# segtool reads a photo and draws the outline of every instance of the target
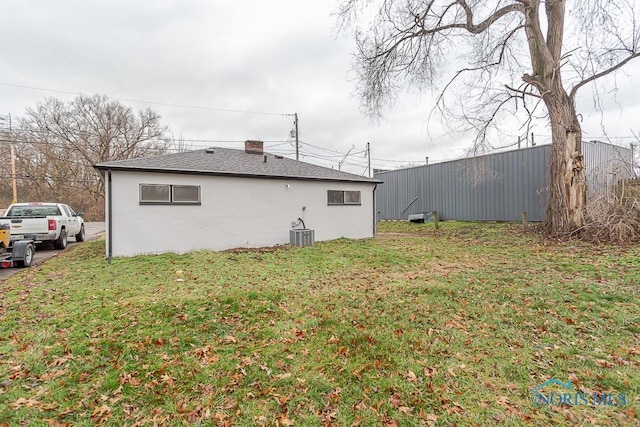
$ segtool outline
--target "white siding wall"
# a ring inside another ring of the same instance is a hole
[[[292,220],[302,217],[307,228],[315,229],[315,240],[320,241],[343,237],[356,239],[371,237],[373,233],[373,183],[320,182],[295,180],[223,177],[171,174],[123,172],[115,170],[112,174],[112,256],[131,256],[144,253],[185,252],[197,249],[221,250],[239,247],[261,247],[288,243]],[[139,187],[141,183],[148,184],[201,185],[201,206],[164,205],[139,205]],[[327,206],[327,190],[361,190],[361,206]]]

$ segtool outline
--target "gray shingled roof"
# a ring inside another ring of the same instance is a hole
[[[163,155],[154,157],[129,159],[97,164],[93,167],[99,171],[114,170],[192,174],[274,178],[358,182],[380,183],[381,181],[282,157],[267,153],[261,154],[250,154],[242,150],[223,148],[213,148]]]

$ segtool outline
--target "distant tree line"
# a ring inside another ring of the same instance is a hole
[[[161,117],[149,109],[136,112],[118,102],[101,95],[89,96],[82,95],[69,102],[64,102],[54,98],[48,98],[34,108],[28,108],[23,117],[15,118],[10,122],[8,116],[0,119],[0,209],[9,206],[13,196],[10,146],[14,146],[18,201],[51,201],[67,203],[77,211],[84,211],[86,220],[100,220],[104,218],[104,181],[91,165],[103,162],[163,154],[172,149],[182,149],[168,135],[168,128],[161,123]]]

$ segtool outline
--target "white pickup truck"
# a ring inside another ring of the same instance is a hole
[[[37,242],[44,242],[51,241],[56,249],[64,249],[67,245],[67,236],[74,236],[77,242],[82,242],[85,238],[84,221],[81,214],[75,213],[67,204],[53,203],[17,203],[9,206],[0,222],[10,225],[10,241],[18,241],[28,239]]]

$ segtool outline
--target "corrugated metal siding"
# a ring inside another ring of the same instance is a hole
[[[377,189],[377,209],[380,219],[407,219],[409,214],[422,212],[437,211],[442,220],[482,220],[519,221],[523,211],[527,211],[530,221],[540,221],[544,219],[548,194],[546,189],[549,178],[550,146],[545,145],[472,158],[376,174],[375,178],[384,181]],[[604,143],[584,143],[584,148],[589,194],[594,194],[609,187],[619,178],[631,176],[631,150]]]
[[[587,173],[588,197],[590,201],[604,194],[610,193],[613,186],[618,180],[633,177],[632,158],[632,151],[629,149],[601,142],[583,142],[583,152],[585,159],[585,165]]]

